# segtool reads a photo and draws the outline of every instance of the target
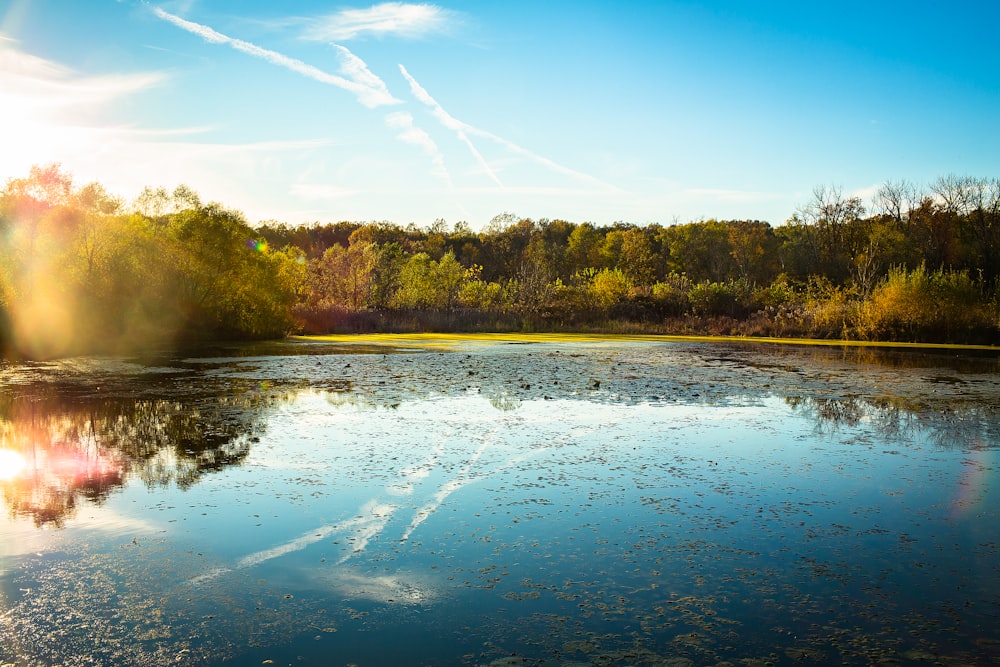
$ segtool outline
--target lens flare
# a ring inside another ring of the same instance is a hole
[[[6,449],[0,449],[0,482],[14,480],[25,468],[27,463],[23,456],[17,451]]]
[[[989,473],[993,468],[990,452],[984,448],[977,448],[962,462],[963,468],[951,506],[951,517],[956,518],[972,515],[976,509],[982,507],[990,488],[991,479]]]
[[[265,240],[255,240],[251,239],[246,242],[247,247],[260,253],[264,254],[269,251],[269,246]]]

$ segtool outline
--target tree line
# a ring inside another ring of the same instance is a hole
[[[596,224],[498,215],[481,231],[439,220],[426,228],[385,222],[342,222],[294,226],[270,220],[252,228],[240,213],[200,199],[189,187],[147,189],[129,206],[94,183],[76,189],[56,165],[33,168],[27,178],[10,179],[0,196],[0,317],[5,317],[0,336],[18,350],[74,348],[73,341],[106,346],[215,337],[272,337],[291,332],[440,330],[569,330],[798,336],[884,340],[997,343],[1000,328],[1000,179],[946,176],[923,188],[906,182],[885,182],[869,202],[823,186],[782,225],[756,220],[706,220],[670,225]]]
[[[306,284],[296,312],[309,331],[402,329],[489,330],[578,330],[794,336],[880,340],[999,343],[1000,179],[946,176],[923,189],[906,182],[885,182],[869,202],[823,186],[780,227],[758,220],[707,220],[671,225],[594,224],[499,215],[480,233],[461,222],[451,227],[441,219],[427,228],[381,223],[344,222],[295,227],[272,222],[257,228],[273,247],[298,247],[307,257]]]

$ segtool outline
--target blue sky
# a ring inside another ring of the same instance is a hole
[[[129,200],[146,187],[189,185],[207,199],[244,211],[250,223],[272,218],[286,223],[387,220],[401,224],[466,221],[476,230],[498,214],[607,223],[685,222],[705,218],[755,218],[781,225],[822,184],[867,197],[886,179],[924,185],[947,174],[1000,176],[1000,51],[994,41],[1000,2],[655,2],[537,1],[405,3],[278,2],[246,0],[0,0],[0,179],[26,175],[31,164],[61,163],[79,185],[94,180]]]

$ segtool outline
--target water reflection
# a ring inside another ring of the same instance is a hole
[[[566,347],[543,345],[351,353],[303,344],[292,356],[263,350],[134,364],[104,360],[0,371],[0,485],[17,519],[0,518],[0,656],[27,664],[330,664],[513,664],[895,664],[911,662],[974,664],[976,654],[997,658],[998,531],[996,508],[998,374],[936,358],[916,364],[866,365],[839,352],[646,343]],[[73,496],[50,512],[40,510],[42,492]]]
[[[266,427],[268,412],[304,391],[323,391],[330,406],[397,409],[402,402],[430,396],[480,394],[501,414],[516,414],[525,401],[566,399],[628,404],[755,404],[772,395],[782,398],[796,413],[813,420],[819,433],[868,424],[880,438],[902,443],[919,433],[941,447],[994,446],[998,439],[998,357],[861,348],[784,348],[760,345],[679,346],[631,345],[592,346],[583,353],[555,345],[483,347],[474,351],[365,346],[279,345],[214,349],[208,356],[140,363],[109,359],[77,359],[49,364],[6,366],[0,378],[0,489],[13,516],[28,517],[38,526],[63,526],[82,500],[100,505],[113,492],[135,478],[150,487],[173,485],[188,489],[208,473],[242,463]],[[453,492],[476,478],[466,470],[449,481],[412,518],[408,535]],[[384,511],[357,528],[356,542],[363,545],[391,513],[395,503],[386,501]],[[404,496],[414,481],[404,477],[386,494]]]
[[[30,518],[37,526],[62,526],[74,514],[81,500],[101,505],[110,494],[133,478],[151,486],[190,487],[206,474],[243,462],[264,426],[263,413],[279,396],[258,392],[163,399],[140,399],[115,396],[81,395],[80,387],[45,383],[19,387],[0,396],[0,486],[5,502],[14,516]]]
[[[924,438],[940,447],[949,449],[994,447],[1000,439],[1000,415],[995,405],[960,405],[939,410],[925,409],[918,406],[903,406],[892,400],[854,397],[848,398],[829,398],[802,396],[789,396],[784,400],[796,413],[814,420],[818,433],[832,434],[843,428],[854,428],[863,424],[868,425],[880,440],[904,444],[918,437]]]

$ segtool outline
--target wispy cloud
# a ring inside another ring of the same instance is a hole
[[[477,162],[486,174],[502,188],[503,184],[481,154],[470,141],[466,133],[466,125],[449,114],[436,101],[409,73],[401,63],[399,69],[408,82],[412,93],[417,100],[431,108],[432,113],[444,127],[455,132],[458,137],[468,148]]]
[[[431,4],[419,4],[395,2],[386,2],[364,9],[346,9],[334,14],[320,18],[304,32],[304,38],[320,41],[347,41],[361,36],[370,35],[378,37],[393,35],[414,38],[429,34],[447,32],[456,19],[456,13]]]
[[[385,121],[387,126],[396,131],[397,139],[421,147],[430,158],[433,165],[432,173],[444,179],[450,188],[452,188],[452,182],[448,171],[445,165],[444,157],[437,145],[425,131],[415,126],[411,114],[402,111],[386,114]]]
[[[337,53],[340,61],[340,70],[354,82],[389,99],[394,99],[388,89],[384,81],[370,70],[365,62],[345,47],[334,44],[333,46]]]
[[[0,129],[0,177],[26,173],[33,163],[60,162],[68,169],[78,168],[80,161],[96,161],[115,146],[132,144],[139,139],[153,135],[106,121],[107,112],[125,99],[163,83],[168,77],[160,71],[96,76],[85,75],[53,62],[21,51],[15,41],[0,36],[0,107],[3,120]]]
[[[621,192],[620,188],[589,175],[570,168],[535,153],[503,138],[459,120],[447,113],[441,106],[409,73],[403,65],[399,65],[400,71],[410,84],[412,94],[419,101],[430,108],[432,113],[444,127],[451,130],[472,150],[473,154],[491,177],[499,184],[499,180],[479,153],[472,145],[468,135],[481,137],[499,144],[508,150],[541,165],[554,172],[562,174],[598,187],[607,192]]]
[[[346,68],[352,78],[347,78],[326,72],[304,62],[242,40],[229,37],[207,26],[182,19],[159,8],[153,8],[154,15],[211,43],[227,45],[237,50],[290,70],[319,82],[335,86],[354,94],[360,103],[370,108],[401,103],[390,94],[384,84],[373,83],[378,77],[364,75],[349,57],[346,61]]]
[[[223,44],[320,82],[332,85],[354,93],[360,103],[369,108],[399,104],[400,100],[392,96],[383,80],[372,72],[365,62],[345,47],[334,44],[343,76],[331,74],[301,61],[247,42],[227,36],[208,26],[188,21],[155,7],[154,12],[158,17],[200,37],[211,43]],[[431,158],[433,174],[445,180],[449,188],[453,187],[442,153],[429,134],[415,125],[412,115],[406,112],[396,112],[385,115],[386,125],[396,132],[396,137],[406,143],[420,147]]]
[[[139,92],[161,83],[166,79],[166,75],[158,72],[97,76],[79,76],[70,69],[56,63],[20,51],[13,40],[0,36],[0,96],[6,114],[29,116],[39,112],[63,113],[67,119],[78,119],[81,109],[108,104],[121,97]],[[5,116],[6,121],[13,119]]]

